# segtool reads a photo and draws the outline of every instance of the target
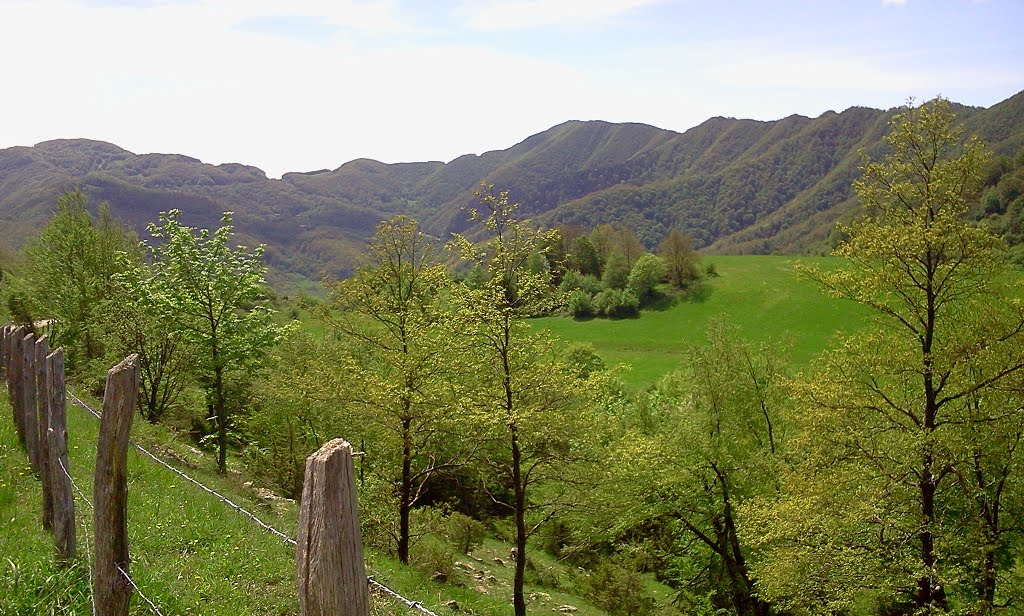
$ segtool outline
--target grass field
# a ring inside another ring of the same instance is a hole
[[[128,527],[132,577],[163,614],[225,615],[298,615],[294,548],[263,530],[232,509],[131,448],[128,454]],[[57,564],[52,536],[41,527],[41,488],[17,439],[5,390],[0,392],[0,590],[0,614],[5,616],[74,615],[91,614],[88,548],[92,541],[92,511],[81,496],[76,496],[78,558],[67,568]],[[512,561],[508,558],[509,544],[492,539],[459,562],[448,584],[436,582],[424,571],[399,564],[395,559],[370,549],[365,553],[368,573],[410,599],[418,601],[439,614],[494,616],[510,612]],[[248,485],[243,474],[233,469],[225,476],[215,474],[215,458],[191,447],[166,431],[136,418],[131,437],[154,453],[253,512],[291,537],[295,534],[297,507],[293,501],[264,498]],[[528,583],[526,589],[532,612],[547,612],[567,604],[580,616],[601,616],[605,614],[573,593],[577,570],[537,550],[530,560],[562,582],[558,589]],[[68,402],[69,471],[86,498],[92,499],[92,481],[99,422],[83,409]],[[371,616],[385,616],[418,613],[383,595],[373,594]],[[136,594],[132,597],[130,613],[141,615],[154,613]],[[652,582],[652,593],[666,601],[670,594],[668,588]]]
[[[706,263],[714,263],[721,276],[707,280],[707,289],[699,298],[678,302],[663,310],[644,310],[639,318],[620,320],[595,319],[583,321],[560,317],[532,320],[534,326],[546,328],[567,341],[591,343],[607,363],[628,365],[632,368],[624,377],[639,388],[650,385],[682,364],[687,344],[703,342],[709,321],[719,317],[739,327],[744,337],[756,342],[774,340],[786,343],[789,347],[793,367],[798,370],[807,366],[826,347],[838,331],[851,332],[864,326],[867,312],[850,302],[831,298],[822,293],[814,283],[799,278],[793,268],[794,263],[814,264],[824,268],[836,267],[842,262],[834,258],[767,256],[711,256],[704,259]]]

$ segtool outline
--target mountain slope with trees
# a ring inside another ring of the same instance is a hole
[[[444,237],[470,228],[465,209],[476,202],[474,193],[483,182],[501,187],[531,216],[547,224],[574,224],[589,228],[614,221],[633,228],[650,248],[676,227],[694,236],[695,246],[717,252],[797,254],[824,250],[835,222],[849,216],[858,208],[850,187],[863,153],[879,156],[891,111],[854,107],[840,113],[828,112],[815,119],[795,115],[769,122],[715,117],[681,134],[643,124],[567,121],[506,149],[459,157],[451,161],[388,164],[366,159],[353,160],[333,170],[286,174],[280,179],[269,179],[260,169],[240,164],[211,165],[176,153],[136,155],[113,144],[81,139],[48,141],[35,146],[0,149],[0,241],[19,247],[30,231],[48,219],[58,196],[70,189],[81,189],[93,203],[109,201],[113,214],[141,229],[161,211],[181,209],[184,223],[214,227],[223,211],[234,211],[239,236],[249,243],[267,243],[267,259],[273,270],[308,277],[345,274],[378,222],[401,213],[417,218],[428,233]],[[988,109],[953,106],[966,131],[987,141],[996,154],[1012,158],[1024,145],[1024,91]]]

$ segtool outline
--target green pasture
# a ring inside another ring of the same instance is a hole
[[[622,364],[632,367],[624,377],[635,386],[648,386],[683,364],[687,344],[703,342],[708,324],[712,319],[721,318],[739,327],[743,335],[754,342],[779,341],[788,346],[792,363],[797,370],[807,367],[840,331],[851,332],[865,325],[868,312],[851,302],[828,297],[812,282],[800,278],[793,268],[796,263],[812,264],[824,268],[838,267],[842,262],[836,257],[708,256],[703,261],[715,265],[720,276],[706,280],[706,288],[694,297],[680,300],[662,309],[645,309],[639,318],[618,320],[594,319],[581,321],[565,317],[553,317],[533,320],[534,326],[545,328],[568,342],[591,343],[608,364]]]

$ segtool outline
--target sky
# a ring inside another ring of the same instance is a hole
[[[58,138],[88,138],[112,142],[135,153],[181,153],[212,163],[239,162],[259,167],[275,178],[286,172],[335,168],[361,156],[387,162],[448,161],[460,155],[502,149],[569,119],[639,122],[682,132],[714,116],[775,120],[795,113],[811,117],[856,106],[888,108],[941,95],[959,103],[989,107],[1024,89],[1024,0],[469,0],[0,0],[0,149]]]

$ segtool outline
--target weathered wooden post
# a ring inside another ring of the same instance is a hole
[[[39,447],[39,432],[36,389],[36,365],[35,336],[32,332],[22,338],[21,347],[22,356],[21,375],[21,388],[22,404],[21,409],[25,434],[26,449],[33,472],[38,476],[40,472]]]
[[[6,375],[8,362],[7,353],[7,333],[10,326],[9,325],[0,326],[0,374]]]
[[[38,445],[39,473],[42,483],[42,492],[43,500],[42,517],[44,529],[53,530],[53,516],[52,475],[50,471],[49,442],[48,436],[50,399],[47,388],[47,379],[48,365],[46,359],[49,353],[48,337],[44,334],[35,342],[36,386],[36,395],[38,407],[38,429],[36,435]]]
[[[138,355],[134,353],[108,372],[103,405],[94,482],[94,523],[95,539],[94,594],[97,613],[107,616],[123,616],[127,614],[131,588],[127,577],[130,560],[127,541],[127,492],[126,461],[129,436],[139,389]]]
[[[296,552],[301,616],[367,616],[369,612],[368,584],[362,550],[351,445],[342,439],[333,439],[307,458],[301,503]]]
[[[51,484],[53,504],[53,527],[58,555],[63,562],[69,563],[74,559],[76,552],[76,531],[73,493],[70,478],[64,473],[68,465],[68,436],[66,428],[66,403],[63,349],[58,348],[46,358],[47,370],[46,376],[47,382],[46,392],[49,399],[49,426],[47,432],[47,438],[49,445]]]
[[[23,398],[21,392],[23,360],[22,340],[26,330],[22,327],[18,327],[9,335],[10,357],[10,370],[8,375],[9,395],[13,410],[19,441],[22,447],[26,448],[24,417],[22,410]]]

